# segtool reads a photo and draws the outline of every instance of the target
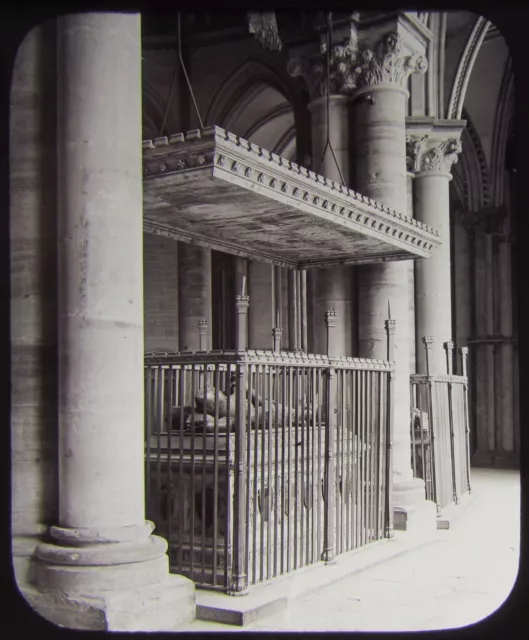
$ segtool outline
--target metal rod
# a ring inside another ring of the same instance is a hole
[[[456,471],[455,442],[455,430],[453,404],[453,394],[452,381],[447,381],[448,401],[448,411],[450,438],[451,471],[452,485],[452,495],[454,503],[458,505],[458,497]],[[447,362],[447,373],[450,377],[452,373],[452,363],[454,343],[451,341],[447,341],[444,345]]]
[[[230,592],[240,594],[247,590],[248,580],[245,571],[246,560],[245,537],[246,521],[245,517],[246,466],[246,417],[244,407],[244,398],[246,390],[247,366],[238,363],[236,367],[235,430],[235,466],[234,489],[234,521],[233,528],[234,532],[233,565],[230,588]]]
[[[466,469],[467,491],[471,494],[470,460],[470,427],[469,422],[468,399],[468,376],[467,367],[468,347],[461,347],[460,349],[462,368],[462,374],[466,381],[464,384],[464,408],[465,430]]]
[[[335,463],[334,459],[335,417],[334,413],[336,392],[336,373],[334,368],[327,369],[327,395],[326,418],[325,459],[325,506],[326,508],[324,528],[324,548],[322,558],[326,564],[333,564],[335,561],[335,551],[333,542],[334,538],[335,522]]]
[[[213,584],[215,587],[217,583],[218,545],[218,517],[219,489],[219,446],[218,442],[219,430],[219,402],[220,380],[220,372],[219,365],[216,364],[214,370],[215,405],[214,428],[214,440],[213,445],[214,449],[213,472],[213,565],[212,572]],[[225,418],[226,422],[226,438],[229,438],[229,416]]]
[[[437,467],[435,453],[436,455],[436,426],[434,422],[433,395],[433,380],[430,374],[429,363],[429,352],[433,343],[433,337],[426,336],[422,339],[425,347],[427,384],[427,395],[429,426],[429,434],[431,454],[432,480],[432,499],[436,504],[438,513],[440,513],[440,506],[438,492],[437,474],[436,471]]]
[[[181,38],[181,18],[179,12],[177,16],[178,22],[178,51],[181,67],[184,73],[185,77],[196,112],[200,125],[201,129],[204,129],[204,124],[201,117],[195,98],[193,90],[189,79],[182,55]]]

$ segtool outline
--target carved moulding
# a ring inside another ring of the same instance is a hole
[[[329,88],[331,94],[351,95],[359,89],[381,84],[392,83],[406,88],[409,76],[413,73],[424,73],[428,67],[426,58],[416,53],[409,54],[404,51],[400,35],[396,32],[391,32],[383,36],[374,49],[359,48],[355,37],[351,36],[346,44],[333,46],[330,51]],[[313,59],[303,58],[293,58],[288,64],[287,71],[293,77],[302,77],[313,100],[327,95],[326,54],[327,45],[324,41],[320,48],[320,54]]]
[[[458,162],[458,157],[462,150],[461,135],[466,123],[462,121],[454,121],[438,120],[431,118],[408,118],[406,124],[407,134],[406,139],[407,161],[407,167],[409,171],[415,174],[423,172],[433,172],[450,174],[453,165]]]
[[[222,129],[214,128],[144,142],[144,226],[146,231],[204,245],[230,253],[292,268],[313,268],[333,266],[337,264],[356,264],[430,256],[432,251],[440,242],[438,234],[432,228],[359,194]]]

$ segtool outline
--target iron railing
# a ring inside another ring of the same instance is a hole
[[[284,352],[240,350],[153,355],[145,359],[146,486],[147,517],[155,523],[159,534],[168,539],[171,571],[188,576],[198,585],[240,594],[250,586],[322,560],[332,564],[336,555],[392,534],[391,483],[391,394],[393,370],[392,362]],[[330,346],[335,312],[326,314]],[[239,344],[246,344],[244,335],[238,332]]]
[[[468,348],[464,347],[460,349],[463,376],[453,375],[451,368],[453,343],[448,341],[444,346],[447,354],[447,373],[442,375],[429,374],[428,352],[432,344],[432,339],[427,337],[422,339],[426,349],[427,375],[411,375],[411,405],[412,409],[411,430],[411,456],[414,475],[424,479],[427,499],[435,502],[439,513],[446,507],[453,503],[458,504],[462,495],[471,492],[469,438],[467,360]]]

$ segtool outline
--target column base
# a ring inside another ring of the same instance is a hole
[[[147,522],[143,525],[112,529],[70,529],[51,527],[50,532],[53,540],[76,542],[76,546],[44,542],[38,545],[31,561],[32,569],[27,575],[32,578],[30,583],[19,582],[19,589],[31,607],[45,619],[57,625],[74,629],[116,631],[173,631],[193,620],[196,612],[194,583],[183,576],[169,574],[169,564],[166,539],[151,534],[153,523]]]
[[[415,534],[428,534],[436,532],[437,528],[437,509],[435,503],[431,501],[427,501],[425,497],[425,485],[423,480],[418,478],[411,478],[408,480],[399,482],[393,484],[394,524],[394,529],[409,532]]]
[[[17,584],[33,582],[35,578],[34,565],[34,555],[36,547],[42,542],[42,537],[35,535],[13,535],[12,542],[12,553],[14,573]]]
[[[196,612],[195,591],[194,583],[185,577],[177,575],[168,575],[166,579],[156,584],[137,588],[109,591],[96,595],[67,594],[59,590],[46,590],[29,584],[19,585],[20,591],[33,609],[46,620],[58,626],[80,630],[117,631],[173,631],[178,630],[195,619]]]

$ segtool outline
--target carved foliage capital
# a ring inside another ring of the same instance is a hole
[[[328,86],[331,94],[351,95],[357,89],[383,83],[393,83],[405,87],[410,73],[424,73],[427,68],[426,58],[417,54],[405,55],[402,50],[401,38],[398,33],[390,33],[385,35],[374,49],[359,49],[353,36],[345,45],[334,45],[329,51],[329,73]],[[327,50],[326,44],[322,43],[319,56],[311,60],[304,58],[293,58],[288,65],[288,73],[293,77],[303,77],[312,99],[325,96],[327,92],[326,56]]]
[[[438,172],[450,172],[452,167],[458,160],[458,156],[462,149],[460,140],[456,139],[452,139],[440,142],[431,140],[429,135],[417,136],[409,134],[406,138],[408,171],[409,170],[415,173],[423,171]]]
[[[409,77],[413,73],[425,73],[427,69],[427,62],[426,58],[416,53],[407,55],[403,52],[401,39],[398,33],[394,32],[385,35],[373,50],[365,49],[359,52],[358,66],[356,71],[358,87],[370,86],[385,83],[395,83],[405,88]]]

